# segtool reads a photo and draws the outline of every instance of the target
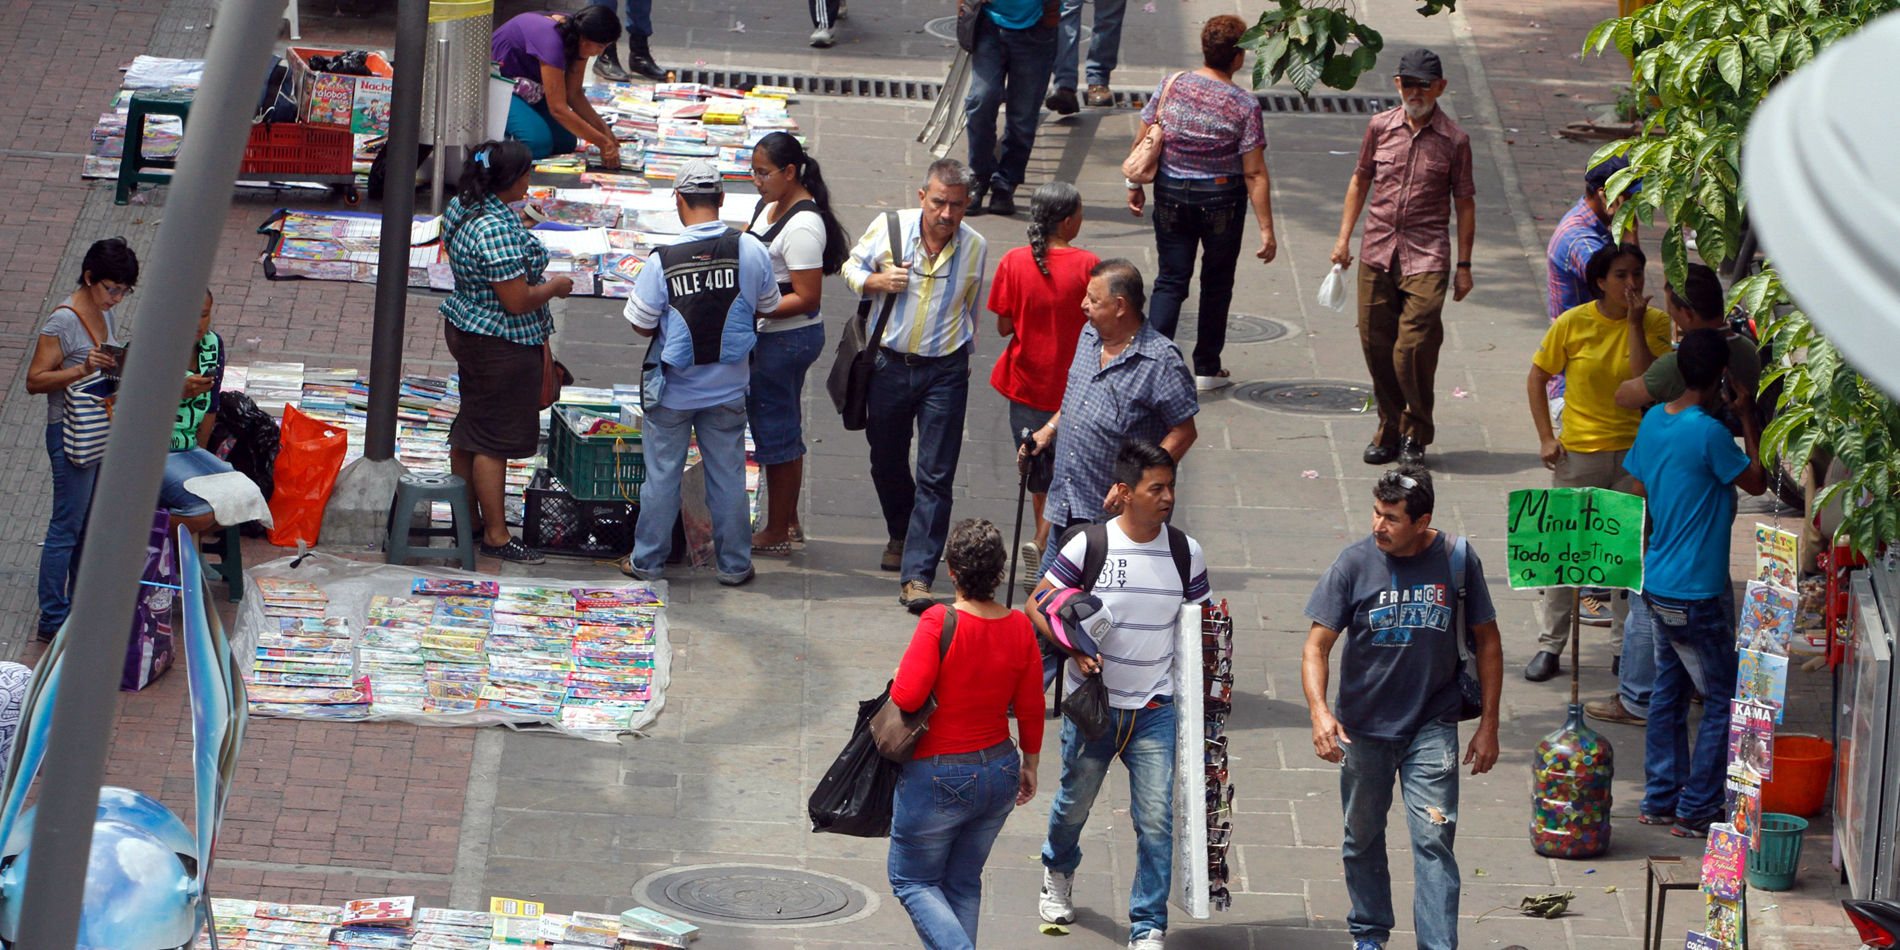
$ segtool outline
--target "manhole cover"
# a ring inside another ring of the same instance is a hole
[[[1288,337],[1292,331],[1288,325],[1272,318],[1231,312],[1228,319],[1226,344],[1247,344],[1271,342]],[[1191,340],[1197,338],[1198,318],[1192,313],[1184,312],[1177,330],[1177,338]]]
[[[877,910],[878,898],[863,886],[838,876],[792,868],[736,864],[691,866],[666,870],[644,878],[632,888],[634,898],[652,907],[694,921],[741,927],[794,927],[839,924],[860,919]]]
[[[924,30],[927,34],[949,42],[956,43],[958,39],[956,31],[958,18],[954,15],[930,20],[924,26]]]
[[[1354,414],[1363,411],[1373,393],[1365,386],[1333,381],[1309,380],[1285,382],[1259,382],[1244,384],[1235,388],[1232,398],[1256,406],[1281,411],[1304,414]]]

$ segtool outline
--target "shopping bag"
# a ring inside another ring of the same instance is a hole
[[[148,546],[122,671],[121,691],[139,691],[152,683],[173,665],[175,649],[172,627],[173,606],[179,581],[177,556],[170,530],[171,519],[167,511],[155,511],[148,538]]]
[[[879,755],[871,733],[870,720],[889,698],[888,689],[873,699],[860,702],[856,724],[851,737],[820,781],[808,800],[808,810],[814,831],[865,837],[885,837],[889,835],[893,811],[895,788],[902,766]]]
[[[1331,270],[1322,281],[1316,298],[1319,305],[1340,313],[1345,309],[1346,301],[1347,282],[1344,265],[1334,264]]]
[[[325,506],[343,462],[347,446],[345,431],[306,416],[295,407],[286,405],[279,449],[273,468],[274,487],[269,504],[276,527],[269,532],[270,543],[280,546],[293,546],[300,542],[315,545],[319,537]]]
[[[1092,741],[1107,733],[1113,727],[1113,718],[1105,685],[1099,673],[1086,676],[1081,685],[1063,699],[1061,707],[1064,716],[1073,722],[1086,740]]]

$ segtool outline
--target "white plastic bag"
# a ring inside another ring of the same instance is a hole
[[[1317,301],[1320,306],[1328,308],[1336,312],[1341,312],[1345,309],[1347,284],[1343,265],[1334,264],[1331,270],[1323,280],[1318,290]]]

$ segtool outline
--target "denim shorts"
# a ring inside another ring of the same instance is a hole
[[[802,438],[802,392],[807,372],[822,352],[825,337],[823,324],[813,324],[794,330],[759,334],[753,352],[747,408],[754,444],[754,460],[762,466],[792,462],[806,453]]]
[[[229,464],[203,448],[194,447],[186,450],[170,452],[166,459],[159,499],[160,506],[177,515],[189,517],[212,514],[212,505],[185,489],[183,483],[194,477],[224,473],[234,471]]]

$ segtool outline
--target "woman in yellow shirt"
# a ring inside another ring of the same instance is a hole
[[[1642,376],[1658,355],[1671,351],[1669,318],[1644,295],[1645,254],[1634,244],[1604,247],[1589,259],[1584,276],[1596,299],[1566,311],[1552,323],[1532,361],[1527,386],[1542,462],[1552,472],[1552,487],[1597,487],[1629,492],[1635,485],[1621,465],[1642,421],[1640,413],[1617,406],[1614,393],[1623,381]],[[1541,591],[1543,626],[1539,650],[1524,670],[1527,679],[1540,682],[1558,673],[1576,601],[1568,588]],[[1554,431],[1545,388],[1550,379],[1561,372],[1567,378],[1561,437]],[[1627,594],[1619,591],[1612,602],[1612,647],[1620,656],[1624,621],[1628,611]]]

